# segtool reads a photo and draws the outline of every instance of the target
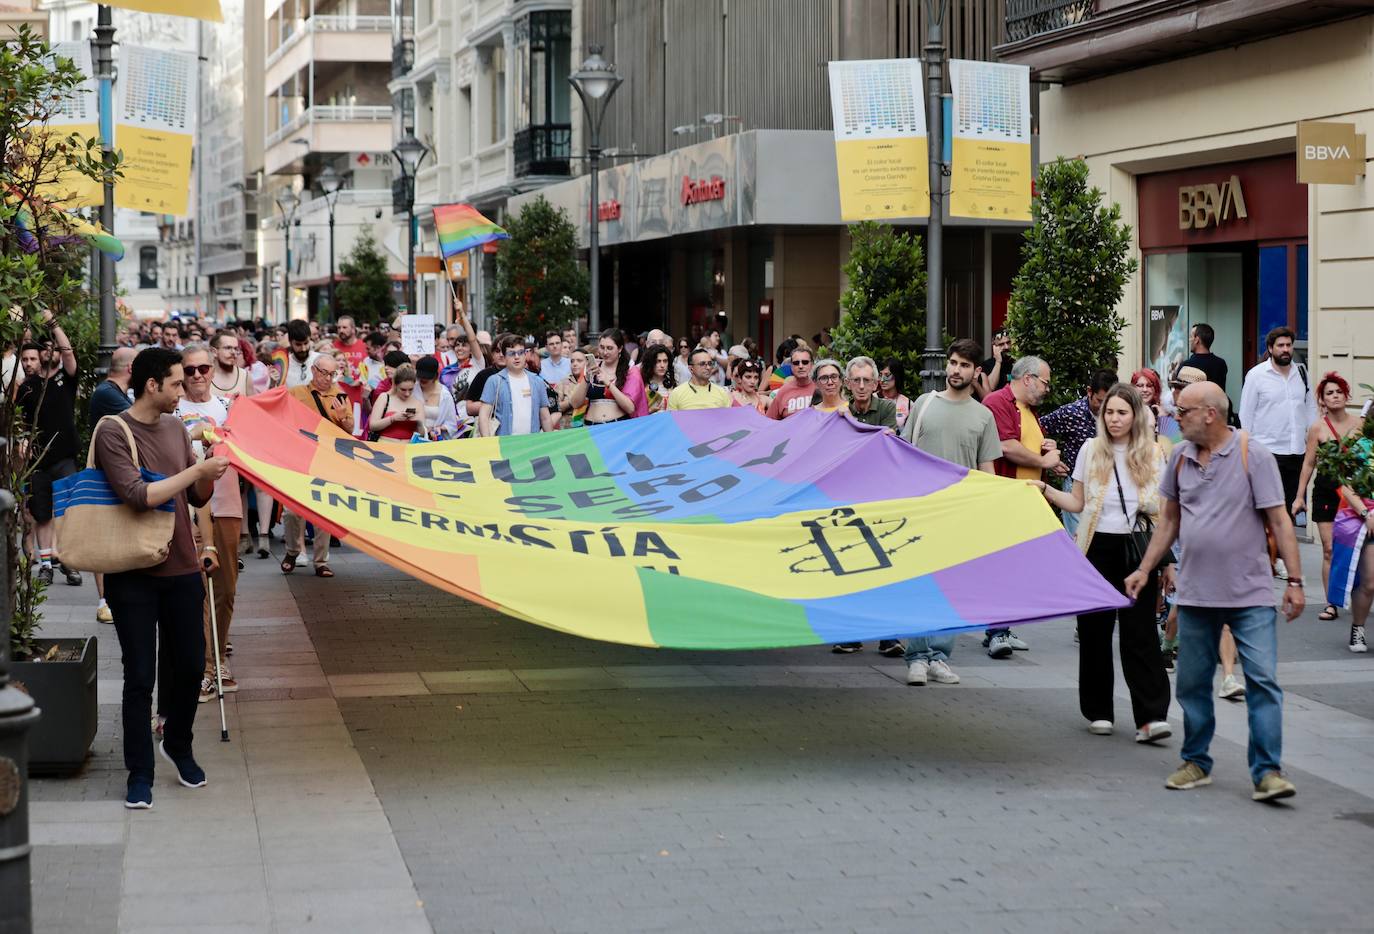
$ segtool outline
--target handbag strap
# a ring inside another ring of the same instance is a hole
[[[1113,473],[1115,477],[1120,504],[1128,525],[1130,525],[1132,517],[1127,509],[1120,477],[1114,453],[1113,455]]]
[[[133,464],[137,468],[142,468],[139,460],[137,446],[132,430],[122,417],[115,415],[105,415],[98,421],[92,433],[92,440],[88,450],[87,468],[93,468],[95,464],[94,456],[95,444],[95,436],[101,425],[108,421],[118,424],[127,439]]]

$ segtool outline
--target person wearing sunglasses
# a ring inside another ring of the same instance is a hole
[[[237,692],[238,685],[225,662],[229,631],[233,616],[238,576],[237,551],[243,516],[242,498],[239,493],[239,475],[230,466],[215,481],[208,506],[196,511],[202,549],[201,557],[213,587],[222,684],[225,693]],[[209,351],[202,344],[189,344],[182,352],[185,396],[177,403],[176,414],[187,427],[196,461],[201,462],[210,456],[211,442],[206,435],[224,424],[228,416],[228,402],[213,393],[212,378],[214,370]],[[204,703],[216,697],[215,653],[206,651],[198,701]],[[208,608],[203,623],[205,642],[211,642]],[[160,694],[159,713],[163,713],[165,707]]]
[[[893,403],[895,407],[897,423],[899,430],[904,425],[911,406],[911,399],[904,393],[905,367],[897,357],[890,357],[884,361],[878,375],[880,397]]]
[[[790,359],[791,374],[775,393],[766,413],[767,417],[777,420],[783,420],[811,406],[816,387],[812,379],[813,355],[808,347],[797,346],[792,352]],[[835,371],[838,378],[838,364]]]

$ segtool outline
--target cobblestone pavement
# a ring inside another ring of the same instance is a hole
[[[1077,711],[1071,622],[1024,627],[1032,651],[995,663],[964,635],[953,660],[964,684],[906,688],[900,661],[815,648],[753,653],[658,652],[573,639],[463,603],[345,549],[332,560],[338,578],[280,577],[273,563],[248,560],[243,592],[264,594],[246,618],[236,672],[245,688],[230,706],[240,766],[214,740],[214,705],[202,706],[201,756],[213,748],[222,786],[252,791],[246,812],[158,789],[191,822],[201,809],[258,824],[254,844],[236,851],[246,865],[230,875],[246,894],[208,900],[196,927],[233,917],[218,930],[651,931],[990,931],[1137,930],[1370,931],[1360,897],[1374,845],[1374,657],[1345,651],[1346,621],[1317,623],[1318,605],[1280,634],[1280,679],[1286,688],[1285,761],[1300,795],[1284,806],[1253,804],[1244,759],[1244,706],[1220,702],[1214,786],[1189,793],[1165,791],[1162,780],[1177,761],[1178,735],[1157,749],[1132,743],[1123,686],[1115,737],[1089,736]],[[35,894],[41,931],[151,930],[155,916],[130,909],[151,896],[144,879],[178,871],[131,815],[112,805],[123,792],[117,733],[117,651],[111,635],[102,645],[102,724],[95,757],[79,777],[35,782]],[[89,629],[90,586],[54,589],[56,628]],[[366,914],[310,914],[370,871],[390,873],[385,886],[331,899],[343,906],[374,905]],[[290,816],[273,796],[315,809],[291,825],[295,848],[274,848],[270,827]],[[375,803],[386,819],[330,829],[326,815],[371,814]],[[279,742],[255,746],[253,724],[273,722]],[[334,744],[298,731],[323,718]],[[258,917],[237,904],[262,893],[268,909]],[[599,611],[594,590],[568,597]],[[342,785],[330,779],[335,769],[366,780]],[[215,848],[206,835],[202,866],[213,866]],[[299,785],[270,783],[271,776],[296,776]],[[337,845],[356,850],[343,865]]]

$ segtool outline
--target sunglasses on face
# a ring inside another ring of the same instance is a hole
[[[806,366],[810,366],[812,362],[810,359],[806,359],[798,360],[794,359],[791,362],[794,367]]]
[[[209,364],[194,366],[188,366],[183,369],[186,375],[204,376],[210,373],[212,368]]]

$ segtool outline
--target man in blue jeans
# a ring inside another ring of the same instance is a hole
[[[1182,544],[1178,573],[1179,652],[1176,694],[1184,713],[1183,763],[1166,779],[1166,788],[1187,790],[1210,784],[1213,761],[1208,752],[1215,726],[1212,690],[1222,627],[1229,626],[1239,651],[1246,682],[1250,740],[1247,752],[1255,801],[1270,801],[1293,796],[1297,789],[1281,774],[1282,692],[1276,681],[1277,641],[1272,579],[1266,545],[1266,523],[1290,572],[1281,606],[1289,622],[1301,614],[1305,604],[1297,544],[1275,458],[1262,444],[1227,426],[1229,404],[1221,387],[1208,381],[1189,385],[1176,400],[1183,437],[1161,479],[1162,516],[1139,568],[1125,580],[1127,596],[1137,597],[1151,572],[1177,537]]]

